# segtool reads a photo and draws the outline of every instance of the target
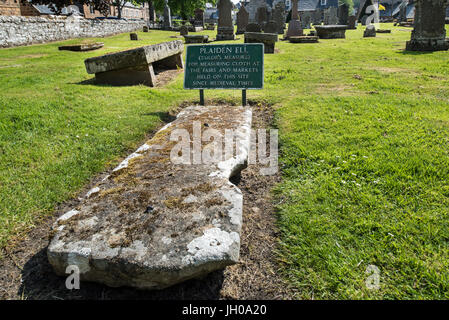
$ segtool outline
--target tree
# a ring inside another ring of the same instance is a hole
[[[127,1],[125,0],[112,0],[112,5],[114,5],[117,9],[118,15],[117,13],[117,18],[120,19],[121,19],[122,15],[122,10]]]

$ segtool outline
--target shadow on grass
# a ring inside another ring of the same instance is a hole
[[[401,49],[403,50],[398,50],[398,53],[405,55],[417,55],[415,56],[421,55],[430,54],[436,51],[409,51],[405,49]]]
[[[220,291],[222,287],[224,278],[223,270],[213,272],[201,279],[190,280],[180,284],[163,290],[145,291],[126,287],[118,288],[111,288],[100,284],[85,282],[81,282],[80,289],[69,290],[65,286],[66,278],[57,276],[53,271],[52,267],[49,263],[46,255],[47,247],[45,247],[26,262],[21,273],[22,277],[22,282],[18,292],[18,295],[31,300],[104,300],[208,300],[215,300],[220,298]]]

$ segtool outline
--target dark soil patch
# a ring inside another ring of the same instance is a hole
[[[80,290],[68,290],[65,286],[65,278],[56,276],[47,260],[46,252],[52,224],[60,215],[77,205],[78,200],[74,199],[60,206],[53,216],[43,221],[30,231],[26,238],[5,249],[1,249],[0,272],[0,299],[99,299],[103,300],[116,299],[220,299],[288,299],[292,297],[292,291],[279,275],[275,251],[277,246],[278,232],[275,225],[276,220],[270,190],[280,180],[280,175],[264,176],[259,173],[260,165],[251,165],[238,176],[232,179],[243,192],[244,202],[241,240],[240,263],[212,273],[201,279],[191,280],[164,290],[156,291],[141,291],[130,288],[112,288],[99,284],[82,282]],[[253,128],[270,128],[273,118],[273,109],[268,105],[253,105]],[[95,178],[80,194],[83,194],[104,177],[106,173]]]

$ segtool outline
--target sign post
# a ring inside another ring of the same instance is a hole
[[[200,89],[200,104],[205,106],[204,93],[204,89],[235,89],[242,90],[242,105],[246,107],[247,101],[247,89],[262,89],[264,80],[264,48],[263,44],[221,44],[219,45],[191,45],[187,47],[185,76],[184,77],[184,89]]]

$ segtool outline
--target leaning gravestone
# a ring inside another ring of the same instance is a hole
[[[349,5],[345,3],[345,4],[340,5],[338,8],[338,24],[343,25],[348,25],[349,11]]]
[[[236,34],[243,34],[246,30],[246,28],[249,22],[249,14],[244,5],[243,7],[243,4],[237,14],[237,21],[236,19],[237,26],[237,30]]]
[[[69,266],[76,266],[81,280],[101,283],[113,287],[127,286],[142,289],[162,289],[189,279],[203,276],[211,272],[239,262],[240,240],[243,200],[242,192],[229,179],[241,171],[248,156],[250,145],[252,114],[250,109],[243,107],[195,106],[184,109],[174,121],[157,132],[154,137],[129,156],[105,178],[89,191],[78,206],[60,217],[53,226],[52,238],[47,250],[47,257],[55,272],[64,277]],[[234,133],[237,148],[232,144],[230,150],[237,149],[236,155],[231,154],[222,161],[196,161],[196,143],[202,149],[201,136],[211,133],[203,129],[205,122],[222,137],[229,132]],[[190,133],[193,129],[193,148],[190,148]],[[199,135],[199,140],[195,138],[196,131]],[[189,162],[193,158],[193,165]]]
[[[272,12],[272,17],[275,22],[276,22],[278,30],[277,33],[280,34],[284,34],[285,27],[286,23],[286,18],[285,3],[283,2],[278,2]]]
[[[234,31],[234,27],[232,19],[232,11],[233,5],[230,0],[219,0],[217,6],[219,14],[218,25],[217,35],[216,39],[217,41],[226,40],[234,40],[235,38]]]
[[[104,55],[97,57],[89,58],[85,60],[86,71],[90,74],[95,74],[96,81],[99,83],[114,85],[131,85],[142,84],[150,86],[154,86],[157,80],[154,71],[154,67],[158,68],[160,67],[174,69],[183,68],[182,51],[183,53],[184,45],[180,39],[175,41],[167,42]]]
[[[301,27],[301,24],[299,20],[298,7],[298,0],[292,0],[292,12],[291,19],[289,23],[287,33],[284,39],[288,39],[289,37],[296,36],[303,36],[303,31]]]
[[[407,42],[406,50],[413,51],[434,51],[449,50],[449,41],[446,37],[445,18],[447,4],[447,0],[415,0],[415,13],[414,28],[411,36],[411,40]]]

